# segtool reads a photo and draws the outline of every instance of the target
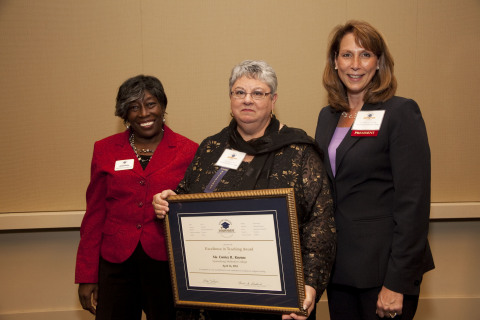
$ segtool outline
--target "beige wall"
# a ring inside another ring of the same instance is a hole
[[[175,130],[199,142],[208,135],[218,132],[229,121],[228,76],[233,65],[246,58],[265,59],[277,70],[279,81],[277,112],[281,121],[291,126],[301,127],[313,136],[319,110],[326,104],[326,94],[321,84],[321,76],[325,61],[326,42],[332,27],[351,18],[368,20],[385,35],[395,59],[399,86],[398,94],[416,99],[422,109],[429,133],[433,159],[432,200],[436,202],[480,201],[480,171],[475,165],[480,155],[478,142],[480,96],[478,89],[480,66],[476,57],[480,50],[480,2],[476,0],[333,1],[321,0],[271,0],[235,2],[220,0],[196,1],[118,0],[38,0],[0,0],[0,103],[3,113],[0,119],[1,153],[0,212],[23,212],[83,210],[85,189],[89,179],[89,164],[94,141],[122,130],[121,122],[113,116],[115,95],[119,85],[128,77],[141,73],[154,74],[164,82],[169,99],[168,124]]]
[[[319,109],[326,104],[326,94],[321,84],[328,35],[334,26],[351,18],[368,20],[384,34],[395,58],[400,95],[415,99],[420,105],[427,125],[432,153],[432,200],[440,207],[429,236],[438,268],[425,276],[418,319],[455,319],[470,318],[478,312],[473,308],[480,303],[479,263],[480,171],[477,167],[479,156],[479,104],[480,1],[476,0],[333,1],[321,0],[271,0],[234,2],[223,0],[194,1],[118,0],[0,0],[0,132],[0,258],[0,320],[45,319],[92,319],[79,309],[73,277],[76,247],[78,243],[78,219],[85,208],[84,196],[89,177],[90,159],[94,141],[123,130],[121,122],[113,116],[115,95],[119,85],[128,77],[141,73],[156,75],[164,83],[169,100],[167,123],[175,130],[198,142],[223,128],[229,122],[228,77],[233,65],[245,59],[264,59],[276,69],[279,80],[279,98],[276,112],[283,123],[304,129],[313,136]],[[326,305],[322,301],[318,312],[326,318]]]

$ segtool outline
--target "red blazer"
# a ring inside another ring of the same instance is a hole
[[[145,252],[152,258],[158,260],[167,260],[163,221],[156,219],[152,205],[153,195],[167,189],[175,189],[193,158],[197,148],[198,144],[174,132],[164,125],[164,136],[144,171],[128,141],[130,130],[106,138],[95,143],[91,167],[91,179],[86,193],[87,207],[80,231],[81,240],[78,247],[75,279],[75,283],[98,283],[99,256],[106,260],[115,263],[121,263],[130,257],[140,241]],[[127,170],[115,171],[115,164],[117,160],[135,159],[133,169]]]

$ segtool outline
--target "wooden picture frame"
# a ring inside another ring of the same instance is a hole
[[[177,195],[168,197],[170,211],[165,220],[168,252],[175,304],[179,307],[226,309],[251,312],[308,314],[303,308],[305,292],[302,260],[293,188]]]

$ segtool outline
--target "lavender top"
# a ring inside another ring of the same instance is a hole
[[[350,129],[350,127],[336,127],[336,128],[329,145],[328,150],[329,157],[332,171],[334,177],[336,174],[336,150],[340,144],[343,140],[347,133]]]

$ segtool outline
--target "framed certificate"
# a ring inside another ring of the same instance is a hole
[[[167,243],[175,303],[180,307],[227,309],[242,311],[277,313],[294,313],[306,315],[303,305],[305,293],[301,253],[293,189],[276,189],[179,195],[168,197],[170,211],[166,218]]]

